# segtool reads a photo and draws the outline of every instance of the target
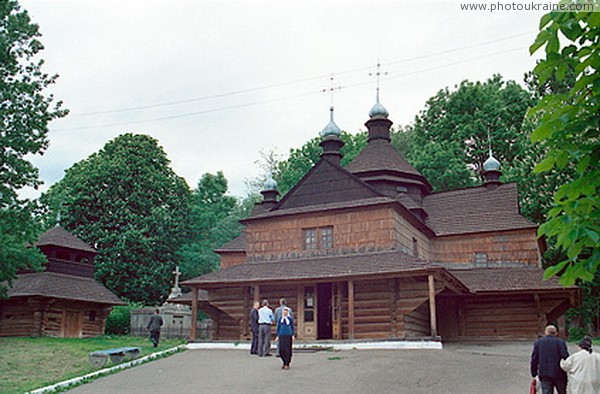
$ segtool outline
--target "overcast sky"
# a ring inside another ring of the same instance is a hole
[[[174,170],[194,188],[202,174],[222,170],[229,181],[231,194],[241,196],[246,193],[245,180],[264,174],[256,163],[262,151],[275,150],[283,155],[317,135],[328,122],[329,95],[321,91],[329,86],[328,77],[333,73],[337,89],[334,99],[336,124],[352,134],[362,129],[375,99],[375,79],[371,76],[379,59],[382,65],[381,100],[395,125],[407,125],[437,91],[465,80],[484,80],[497,73],[522,83],[524,73],[534,67],[535,59],[529,56],[528,47],[534,40],[542,11],[461,11],[459,1],[194,1],[20,0],[42,31],[44,71],[61,75],[51,92],[71,111],[66,118],[51,122],[49,135],[50,145],[45,154],[33,158],[45,183],[41,192],[63,177],[64,170],[102,148],[110,140],[126,132],[147,134],[158,140],[170,159]],[[27,190],[23,195],[35,197],[37,192]]]

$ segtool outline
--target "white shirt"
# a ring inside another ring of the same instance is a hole
[[[258,311],[259,316],[258,321],[259,324],[272,324],[273,320],[273,313],[271,309],[267,306],[262,306]]]
[[[567,388],[569,393],[584,394],[596,394],[600,393],[600,354],[594,352],[590,354],[587,350],[581,350],[569,356],[567,359],[560,361],[560,367],[568,373],[568,384]]]

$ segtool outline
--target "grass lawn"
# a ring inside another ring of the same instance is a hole
[[[147,355],[183,344],[186,340],[161,338],[160,345],[154,349],[148,338],[144,337],[118,336],[101,336],[103,337],[81,339],[69,338],[9,338],[5,337],[0,339],[0,393],[21,393],[96,371],[88,362],[88,353],[93,351],[128,346],[136,346],[142,349],[141,356]],[[110,361],[107,367],[114,365]]]

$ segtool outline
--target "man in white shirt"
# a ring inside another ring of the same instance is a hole
[[[273,312],[269,307],[269,301],[265,299],[262,302],[262,307],[258,311],[259,316],[258,320],[259,328],[258,349],[258,353],[259,357],[271,356],[270,352],[271,342],[271,326],[274,321],[274,317]]]

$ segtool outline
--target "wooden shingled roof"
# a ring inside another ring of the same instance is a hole
[[[400,155],[388,141],[384,140],[374,140],[369,142],[357,156],[345,168],[354,174],[367,172],[378,171],[383,169],[422,177],[422,175]]]
[[[514,183],[500,185],[495,189],[489,189],[484,186],[437,193],[426,196],[423,206],[428,215],[426,223],[438,236],[494,231],[536,228],[537,225],[520,215],[519,210],[517,185]]]
[[[217,249],[213,250],[217,253],[224,252],[246,252],[246,235],[244,231],[242,234]]]
[[[233,266],[182,282],[182,285],[192,285],[204,288],[217,287],[224,284],[230,285],[257,282],[300,281],[311,280],[325,280],[349,278],[359,278],[422,274],[438,272],[443,275],[447,275],[449,280],[453,279],[444,268],[432,264],[399,251],[386,251],[382,252],[369,252],[358,254],[323,256],[319,256],[289,260],[281,260],[265,262],[250,262]]]
[[[92,278],[68,275],[51,272],[39,272],[35,273],[18,275],[18,278],[12,281],[12,286],[8,290],[8,295],[10,298],[17,297],[28,297],[37,296],[80,301],[112,305],[124,305],[124,302],[106,288]]]
[[[472,293],[485,293],[527,291],[526,292],[552,290],[577,290],[577,286],[571,286],[566,288],[561,285],[556,277],[552,277],[546,280],[543,279],[543,269],[534,267],[528,267],[516,268],[513,267],[509,268],[482,268],[460,269],[449,269],[451,273],[469,288]]]
[[[378,191],[344,168],[322,157],[313,167],[277,204],[271,211],[289,209],[301,207],[335,203],[340,203],[383,196]]]
[[[93,253],[97,253],[96,249],[95,249],[80,239],[76,237],[60,226],[56,226],[41,234],[38,240],[34,245],[38,247],[43,246],[57,246]]]

